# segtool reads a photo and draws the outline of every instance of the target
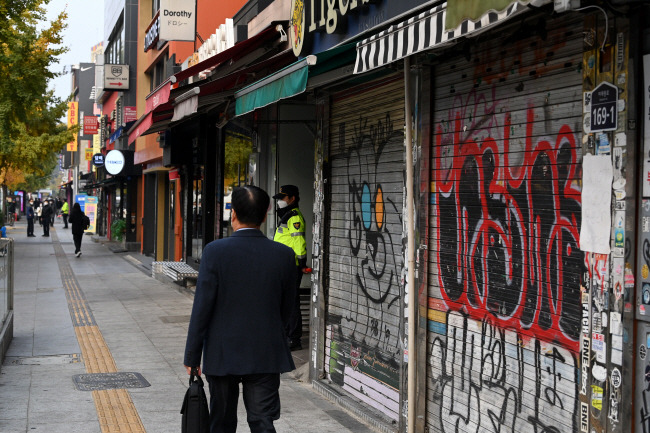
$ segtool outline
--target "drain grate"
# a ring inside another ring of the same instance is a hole
[[[119,372],[117,373],[100,373],[82,374],[73,376],[73,381],[77,389],[81,391],[96,391],[113,389],[134,388],[142,388],[151,386],[148,382],[141,374],[133,372]]]
[[[69,364],[81,362],[81,354],[66,354],[62,355],[51,355],[27,357],[12,357],[8,356],[5,358],[8,363],[16,365],[50,365]]]

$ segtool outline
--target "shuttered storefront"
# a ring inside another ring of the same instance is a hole
[[[403,335],[404,296],[401,281],[404,264],[402,247],[403,231],[402,225],[404,185],[404,86],[402,76],[398,75],[346,90],[332,98],[330,117],[330,164],[328,226],[325,233],[330,238],[326,258],[328,295],[327,300],[325,367],[327,378],[350,394],[394,420],[398,420],[400,368],[403,356],[400,339]]]
[[[547,15],[530,16],[488,32],[466,45],[447,52],[433,69],[433,122],[432,135],[428,329],[427,423],[431,431],[473,432],[478,431],[544,431],[579,432],[580,401],[578,379],[580,326],[582,317],[580,283],[585,258],[578,245],[581,219],[581,177],[583,17],[572,13],[565,17],[550,19]]]

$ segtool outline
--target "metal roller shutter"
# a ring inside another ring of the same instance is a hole
[[[330,158],[331,174],[330,189],[328,271],[329,289],[327,303],[326,371],[329,379],[360,400],[394,420],[398,419],[400,369],[402,354],[400,343],[402,332],[403,291],[400,283],[403,266],[402,241],[402,212],[404,181],[404,85],[400,75],[346,91],[333,97],[330,119]]]
[[[578,346],[582,319],[580,281],[585,257],[578,245],[581,216],[582,55],[583,47],[582,18],[577,14],[563,18],[533,17],[485,35],[482,42],[476,40],[467,53],[446,56],[433,70],[434,84],[430,226],[428,338],[427,423],[432,431],[538,431],[579,432]]]

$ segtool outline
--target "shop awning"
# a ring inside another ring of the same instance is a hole
[[[358,43],[354,73],[358,74],[366,72],[420,52],[443,46],[460,38],[472,36],[503,22],[526,10],[528,1],[515,1],[509,3],[507,7],[500,11],[489,10],[476,20],[466,19],[453,29],[446,30],[445,25],[447,11],[447,2],[391,27]],[[550,2],[550,0],[534,0],[537,6]]]
[[[169,102],[172,82],[171,76],[145,97],[146,111],[130,128],[125,128],[128,135],[128,143],[130,144],[142,135],[146,135],[154,132],[158,132],[161,129],[152,129],[152,125],[157,121],[170,119],[173,114],[173,105]]]
[[[315,55],[310,55],[242,89],[235,93],[236,103],[235,111],[237,116],[247,113],[276,102],[280,100],[292,97],[302,93],[307,89],[308,77],[326,72],[336,67],[340,66],[340,62],[333,59],[346,57],[341,55],[347,50],[352,50],[355,44],[346,44]]]
[[[261,32],[254,36],[236,44],[232,47],[206,59],[205,60],[175,74],[172,80],[174,82],[179,82],[206,70],[213,68],[226,61],[235,61],[264,44],[280,38],[281,34],[276,25],[271,25]]]

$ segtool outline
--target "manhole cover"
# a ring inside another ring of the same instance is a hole
[[[116,373],[104,373],[82,374],[73,376],[74,383],[77,389],[81,391],[92,391],[113,389],[134,388],[140,388],[149,387],[150,385],[147,381],[141,374],[133,372],[120,372]]]
[[[45,356],[23,357],[6,357],[6,361],[9,363],[19,365],[48,365],[69,364],[81,362],[81,354],[65,354],[63,355],[49,355]]]

